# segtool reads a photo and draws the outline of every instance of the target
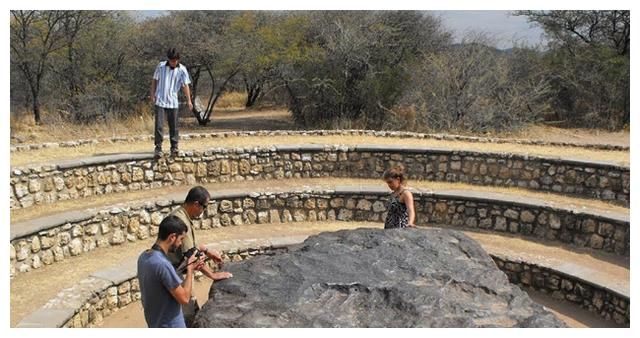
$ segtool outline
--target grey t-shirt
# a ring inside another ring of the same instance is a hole
[[[138,257],[137,268],[142,302],[144,310],[145,319],[148,327],[153,328],[157,328],[186,327],[183,316],[181,304],[178,303],[171,294],[170,290],[174,289],[182,283],[182,279],[177,273],[163,252],[156,250],[146,250]]]

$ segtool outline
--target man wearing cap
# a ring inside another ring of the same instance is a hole
[[[180,53],[174,48],[170,48],[167,52],[167,61],[163,61],[158,64],[155,70],[151,86],[150,98],[154,104],[155,120],[155,135],[154,139],[155,147],[154,155],[156,159],[162,156],[163,129],[164,119],[166,117],[169,126],[171,150],[171,155],[174,156],[178,154],[178,110],[179,106],[178,95],[179,90],[182,89],[187,101],[189,110],[193,109],[190,92],[189,85],[191,83],[187,69],[184,65],[180,64]]]

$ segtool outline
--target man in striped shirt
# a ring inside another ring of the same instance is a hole
[[[180,56],[174,47],[167,51],[167,56],[168,60],[160,62],[156,68],[153,77],[151,88],[151,98],[155,105],[155,157],[158,158],[162,156],[162,149],[164,117],[166,116],[169,125],[171,149],[171,155],[175,156],[178,152],[178,140],[179,138],[177,126],[178,122],[178,109],[179,105],[178,96],[178,91],[182,88],[190,111],[194,108],[191,99],[189,85],[191,83],[188,72],[186,67],[179,63]]]

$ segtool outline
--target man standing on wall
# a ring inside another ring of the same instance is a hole
[[[179,207],[171,212],[169,217],[176,216],[182,220],[186,225],[187,229],[182,245],[178,246],[176,250],[168,256],[175,268],[179,265],[185,252],[197,246],[192,219],[197,219],[206,211],[211,196],[205,187],[197,186],[189,190],[184,203]],[[189,303],[183,305],[182,309],[187,327],[191,327],[196,314],[199,309],[198,303],[195,297],[192,297]],[[205,264],[199,271],[215,282],[216,281],[226,279],[232,277],[232,274],[228,272],[214,272]],[[221,255],[216,250],[208,249],[205,245],[201,244],[196,247],[215,263],[222,263]]]
[[[179,106],[178,93],[181,87],[183,91],[190,111],[193,109],[190,92],[189,85],[191,83],[187,69],[184,65],[180,64],[180,55],[174,47],[167,51],[167,61],[160,62],[156,68],[153,77],[150,94],[150,98],[154,104],[155,118],[155,148],[154,155],[156,159],[162,156],[163,128],[165,115],[168,122],[170,134],[171,153],[172,157],[178,154],[178,110]]]
[[[151,249],[146,250],[139,256],[137,264],[137,275],[139,282],[145,319],[148,327],[153,328],[182,328],[186,327],[182,311],[181,304],[188,304],[192,296],[193,271],[202,267],[203,262],[196,259],[195,254],[188,258],[185,279],[180,278],[166,255],[181,246],[187,227],[181,219],[175,216],[169,216],[160,223],[156,242]]]

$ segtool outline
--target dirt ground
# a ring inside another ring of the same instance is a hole
[[[182,140],[179,147],[184,150],[203,150],[215,147],[248,147],[284,144],[341,144],[348,145],[371,144],[397,145],[411,147],[427,147],[446,148],[475,151],[508,152],[544,156],[568,157],[588,160],[593,159],[629,165],[629,151],[609,151],[575,148],[567,148],[507,143],[484,143],[427,139],[393,138],[366,136],[291,136],[274,138],[254,136],[255,137],[230,137],[222,139],[208,139]],[[22,121],[11,121],[11,144],[30,143],[57,142],[71,140],[152,134],[153,128],[153,117],[141,116],[139,121],[132,117],[125,121],[108,123],[102,128],[95,125],[85,126],[76,126],[60,121],[54,129],[47,125],[35,126]],[[181,118],[179,128],[180,134],[230,131],[269,130],[290,130],[295,128],[289,111],[281,109],[251,110],[237,109],[228,109],[215,113],[207,126],[199,126],[193,117],[188,116]],[[152,151],[152,142],[142,142],[89,144],[72,148],[47,148],[25,152],[12,153],[10,159],[12,166],[43,163],[81,157],[111,154]],[[629,145],[629,131],[611,132],[580,129],[563,129],[540,125],[535,125],[516,133],[488,134],[475,136],[502,137],[513,139],[529,139],[590,144],[600,144]]]
[[[241,110],[237,112],[226,112],[215,115],[212,120],[211,126],[205,127],[194,128],[193,123],[190,119],[185,119],[181,121],[183,129],[187,132],[195,132],[232,131],[265,130],[289,130],[296,129],[290,114],[287,110],[246,111]]]

